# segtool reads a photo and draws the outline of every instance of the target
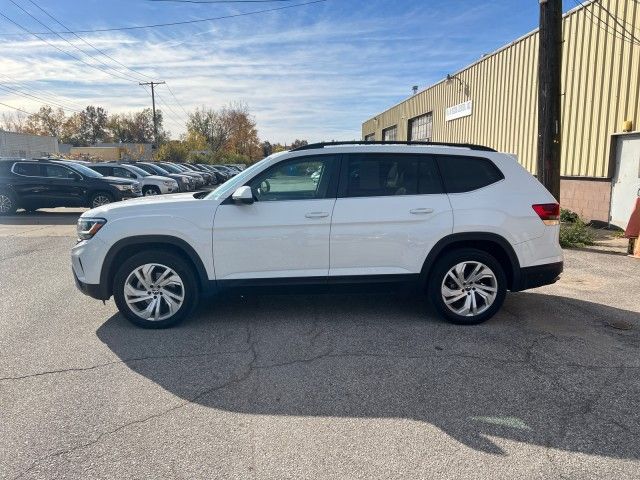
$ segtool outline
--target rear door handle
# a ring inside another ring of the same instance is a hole
[[[304,215],[307,218],[324,218],[329,216],[329,213],[327,212],[310,212]]]
[[[411,212],[409,213],[418,215],[421,214],[429,214],[433,212],[433,209],[431,208],[416,208],[409,211]]]

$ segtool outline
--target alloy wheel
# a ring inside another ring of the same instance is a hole
[[[4,194],[0,194],[0,213],[6,213],[10,212],[13,206],[13,202],[12,200],[8,195]]]
[[[441,285],[441,294],[445,305],[454,313],[458,315],[472,317],[481,314],[491,307],[496,298],[498,291],[498,283],[495,273],[486,265],[478,261],[464,261],[453,266],[445,275]]]
[[[134,269],[127,278],[124,284],[124,298],[129,308],[136,316],[149,321],[160,321],[172,317],[183,305],[185,298],[185,290],[183,280],[172,268],[156,263],[148,263]]]
[[[111,201],[109,197],[105,195],[99,194],[93,198],[92,205],[93,208],[95,208],[111,203]]]
[[[158,194],[155,189],[150,188],[150,189],[145,190],[144,195],[145,196],[153,196],[158,195]]]

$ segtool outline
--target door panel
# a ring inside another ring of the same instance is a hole
[[[44,164],[42,166],[48,187],[47,190],[47,204],[54,206],[81,206],[85,204],[86,190],[83,179],[78,179],[79,175],[63,165],[51,164]]]
[[[636,134],[622,135],[617,138],[616,147],[616,172],[613,180],[610,222],[615,225],[622,228],[626,228],[637,198],[640,194],[640,135]]]
[[[259,174],[246,184],[251,187],[255,201],[248,205],[235,203],[229,198],[219,206],[215,214],[213,239],[214,265],[217,280],[226,280],[260,278],[309,277],[327,277],[329,266],[329,240],[332,212],[335,204],[338,158],[332,155],[317,155],[293,158],[279,163]]]
[[[449,200],[443,190],[435,161],[431,157],[422,155],[382,154],[348,154],[344,160],[340,180],[339,195],[333,212],[330,242],[331,254],[329,276],[340,276],[399,274],[419,274],[429,251],[438,240],[452,231],[453,219]]]
[[[280,277],[327,277],[329,260],[329,237],[331,217],[335,199],[286,201],[276,202],[256,202],[250,205],[222,204],[217,210],[214,222],[214,264],[217,280]],[[327,216],[317,217],[308,214],[323,213]]]

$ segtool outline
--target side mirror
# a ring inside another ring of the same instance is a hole
[[[250,204],[254,203],[253,193],[250,186],[242,186],[237,189],[232,195],[232,199],[235,203],[242,204]]]

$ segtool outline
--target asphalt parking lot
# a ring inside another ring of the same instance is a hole
[[[76,213],[43,213],[0,220],[0,478],[279,478],[479,478],[637,478],[640,471],[640,336],[639,261],[615,253],[598,251],[566,251],[566,271],[558,284],[508,296],[503,310],[487,324],[471,327],[454,326],[439,320],[424,299],[397,295],[266,296],[217,298],[203,304],[194,318],[175,329],[156,331],[136,329],[119,316],[112,300],[104,305],[79,293],[73,284],[68,253],[73,244]],[[611,327],[619,322],[631,327],[628,331]]]

